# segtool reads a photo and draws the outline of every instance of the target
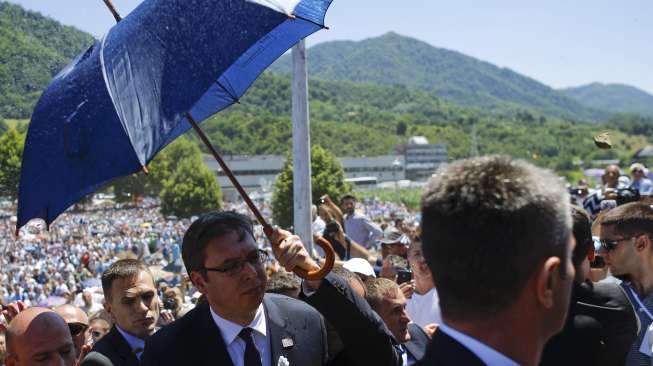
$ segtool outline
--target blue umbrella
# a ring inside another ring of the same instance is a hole
[[[147,0],[57,75],[40,98],[33,113],[24,150],[19,191],[17,229],[33,218],[42,218],[49,225],[58,215],[85,195],[94,191],[114,178],[131,174],[144,168],[156,153],[190,128],[189,117],[200,122],[236,102],[264,69],[298,41],[324,27],[324,16],[332,0]]]

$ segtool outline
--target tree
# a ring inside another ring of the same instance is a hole
[[[222,197],[220,187],[217,182],[215,175],[206,167],[198,155],[194,158],[184,158],[175,169],[171,177],[165,181],[161,193],[161,210],[164,215],[173,215],[181,217],[188,217],[219,209],[222,207]]]
[[[317,145],[313,145],[311,149],[311,171],[312,175],[311,180],[313,201],[317,202],[322,195],[327,194],[335,200],[345,193],[351,191],[351,185],[345,182],[345,178],[344,171],[341,164],[333,154]],[[272,201],[273,217],[275,223],[282,227],[289,227],[293,225],[293,167],[292,160],[289,156],[282,171],[277,177]]]
[[[0,196],[8,196],[12,201],[17,198],[20,175],[20,170],[22,159],[22,155],[24,146],[25,136],[12,127],[7,130],[0,138]]]
[[[180,137],[157,154],[148,166],[149,176],[141,172],[117,179],[113,184],[114,192],[118,201],[124,202],[137,198],[135,197],[151,196],[155,197],[160,195],[165,181],[171,177],[177,164],[186,159],[193,159],[201,155],[199,148],[192,141],[185,137]]]

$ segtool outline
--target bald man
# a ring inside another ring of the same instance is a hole
[[[7,353],[6,366],[45,365],[60,365],[73,366],[75,362],[75,348],[67,325],[63,318],[53,311],[45,308],[35,307],[23,310],[14,317],[9,324],[6,331]]]
[[[62,317],[67,324],[75,347],[75,358],[79,357],[83,345],[90,343],[89,320],[87,314],[82,310],[80,308],[70,304],[65,304],[55,308],[54,311]]]

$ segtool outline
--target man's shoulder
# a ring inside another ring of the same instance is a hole
[[[464,346],[446,333],[439,329],[435,333],[427,348],[425,355],[416,365],[423,366],[452,366],[456,365],[475,366],[486,366],[477,356]]]
[[[168,340],[177,339],[182,342],[184,340],[183,336],[187,333],[191,334],[192,333],[197,334],[198,329],[197,325],[207,320],[208,316],[203,316],[202,311],[206,311],[208,315],[208,306],[200,305],[188,311],[185,315],[160,329],[154,334],[150,336],[147,343],[154,344],[160,343]]]
[[[310,316],[321,317],[320,313],[314,308],[305,302],[294,298],[283,295],[271,293],[266,293],[264,297],[264,302],[267,310],[279,311],[290,314],[302,314],[305,316]]]

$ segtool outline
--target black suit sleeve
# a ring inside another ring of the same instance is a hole
[[[304,297],[306,301],[320,312],[324,317],[336,330],[341,338],[345,348],[356,351],[349,354],[356,365],[394,366],[402,364],[401,356],[395,349],[396,342],[380,317],[372,309],[367,302],[352,290],[346,280],[334,274],[330,274],[323,280],[319,289],[312,296]]]

